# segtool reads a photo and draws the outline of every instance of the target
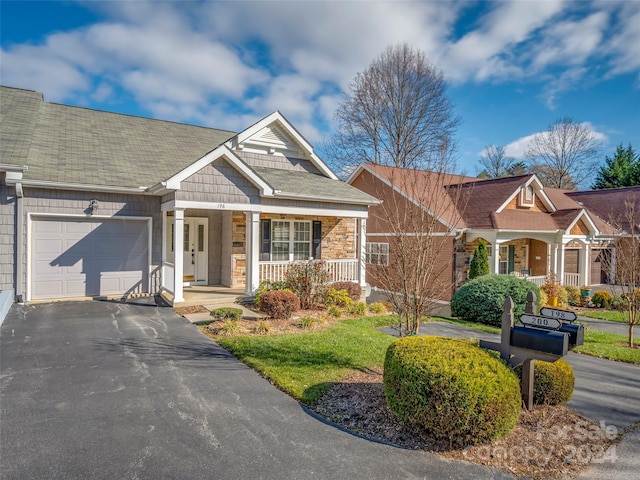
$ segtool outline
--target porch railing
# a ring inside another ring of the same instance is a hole
[[[526,279],[527,280],[533,283],[538,286],[542,286],[545,282],[546,277],[544,276],[527,276]]]
[[[175,286],[174,283],[174,265],[170,263],[162,263],[162,285],[163,289],[173,294]]]
[[[333,282],[345,281],[358,282],[358,259],[338,259],[336,260],[325,260],[326,267],[331,276]],[[259,281],[283,281],[291,263],[287,261],[265,261],[259,263]]]
[[[581,278],[581,274],[577,273],[564,273],[564,280],[563,285],[567,286],[580,287],[582,283]]]

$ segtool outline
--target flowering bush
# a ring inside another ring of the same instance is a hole
[[[294,262],[286,273],[285,281],[286,285],[300,300],[301,308],[306,309],[312,308],[316,302],[320,301],[324,295],[326,285],[330,280],[330,275],[326,268],[325,262],[320,260],[312,260],[306,261]]]

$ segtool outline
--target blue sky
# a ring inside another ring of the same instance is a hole
[[[507,153],[517,158],[523,156],[529,137],[543,130],[558,117],[568,116],[586,124],[603,143],[602,160],[620,143],[640,149],[640,1],[572,1],[453,2],[275,1],[213,2],[171,1],[46,2],[1,0],[1,31],[0,82],[5,85],[42,91],[45,100],[239,131],[275,110],[280,110],[312,144],[319,144],[332,134],[334,113],[349,82],[389,45],[404,41],[424,51],[431,61],[444,72],[452,99],[463,122],[458,130],[459,168],[469,175],[477,173],[477,160],[485,145],[506,145]]]

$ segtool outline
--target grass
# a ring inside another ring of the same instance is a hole
[[[455,318],[447,317],[442,317],[437,316],[433,317],[427,317],[421,321],[426,323],[431,322],[444,322],[453,324],[483,332],[488,333],[500,334],[501,329],[497,327],[467,321]]]
[[[592,311],[581,311],[579,315],[591,318],[600,319],[616,322],[623,323],[628,323],[623,317],[623,313],[619,311],[615,310],[596,310]]]
[[[387,348],[396,338],[377,331],[377,328],[395,323],[395,316],[380,316],[339,321],[325,330],[300,334],[290,334],[256,337],[219,338],[218,342],[245,363],[261,372],[281,389],[297,399],[312,405],[332,384],[344,377],[352,370],[360,370],[382,366]]]
[[[587,330],[585,333],[585,340],[583,346],[577,347],[575,351],[581,353],[607,359],[620,361],[628,363],[640,364],[640,348],[630,348],[627,346],[628,342],[628,336],[593,330]],[[634,345],[640,347],[640,339],[634,339]]]

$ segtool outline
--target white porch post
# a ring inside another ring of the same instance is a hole
[[[183,291],[184,293],[184,285],[183,268],[184,256],[183,252],[184,246],[184,209],[175,208],[173,220],[174,224],[174,278],[174,294],[173,303],[184,302]]]
[[[559,247],[558,269],[556,271],[558,279],[561,285],[564,285],[564,264],[565,248],[565,244],[561,243]]]
[[[492,250],[493,256],[493,274],[498,274],[499,272],[500,254],[500,245],[497,240],[493,243],[493,252]]]
[[[246,239],[245,244],[246,270],[245,293],[250,294],[256,291],[259,285],[259,261],[260,239],[260,216],[259,212],[246,212]]]
[[[589,244],[585,243],[582,247],[580,257],[581,255],[580,262],[580,266],[583,271],[581,275],[581,280],[580,285],[590,285],[590,263],[589,254],[590,250],[589,248]]]
[[[359,283],[361,287],[366,287],[366,218],[361,218],[359,222],[358,249],[359,260],[358,265],[358,275]]]
[[[549,262],[547,270],[547,274],[548,274],[552,271],[557,272],[558,247],[558,244],[553,243],[555,244],[549,244]]]

